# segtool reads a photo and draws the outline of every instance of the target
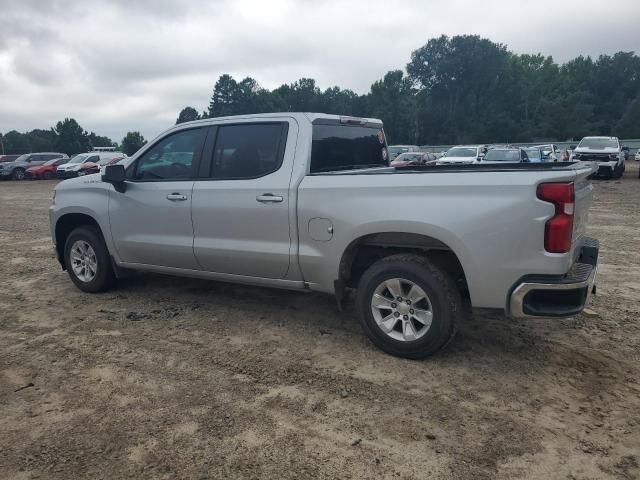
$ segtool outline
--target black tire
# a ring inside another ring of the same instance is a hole
[[[622,167],[623,166],[616,166],[613,171],[612,179],[620,179],[623,175],[624,171]]]
[[[64,249],[64,258],[66,270],[74,284],[81,290],[85,292],[94,293],[105,291],[111,288],[115,283],[115,274],[114,274],[109,253],[101,233],[97,227],[88,225],[74,229],[67,238]],[[73,270],[70,255],[73,244],[80,239],[88,243],[94,251],[97,261],[97,266],[95,275],[91,281],[86,282],[77,277]]]
[[[54,174],[51,172],[47,172],[49,171],[45,172],[44,171],[42,178],[45,180],[50,180],[54,179]]]
[[[13,172],[12,173],[12,179],[17,180],[24,180],[25,170],[21,168],[15,168]]]
[[[395,356],[412,359],[420,359],[430,356],[443,349],[454,337],[457,324],[462,316],[462,304],[460,293],[451,277],[421,256],[413,254],[400,254],[384,258],[375,263],[364,273],[359,283],[356,304],[363,329],[374,344],[387,353]],[[400,277],[416,284],[429,296],[433,316],[431,325],[424,335],[416,340],[408,341],[396,340],[385,333],[378,325],[372,312],[371,301],[376,289],[383,281]]]

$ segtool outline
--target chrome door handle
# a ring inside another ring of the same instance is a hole
[[[279,203],[283,201],[283,197],[282,196],[278,196],[268,193],[257,196],[256,199],[257,201],[263,203]]]
[[[187,196],[186,195],[175,192],[174,193],[168,194],[166,198],[171,201],[183,201],[187,200]]]

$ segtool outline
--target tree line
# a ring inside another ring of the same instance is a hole
[[[509,51],[506,46],[475,35],[443,36],[432,39],[412,53],[405,71],[391,70],[372,84],[368,93],[360,94],[335,86],[322,91],[312,78],[303,78],[271,90],[263,88],[251,76],[238,81],[228,74],[221,75],[215,84],[208,109],[200,113],[190,105],[181,110],[175,123],[205,118],[242,114],[287,111],[307,111],[381,118],[388,138],[391,143],[435,144],[553,141],[578,139],[587,135],[611,135],[627,138],[640,138],[640,58],[632,52],[619,52],[612,55],[601,55],[596,59],[580,56],[561,65],[554,62],[552,57],[539,54],[517,54]]]
[[[74,118],[67,118],[57,122],[55,126],[47,130],[37,129],[22,133],[15,130],[10,131],[5,134],[0,134],[0,154],[19,154],[35,152],[56,152],[65,153],[71,156],[76,154],[90,151],[95,147],[116,147],[128,155],[133,154],[147,142],[139,132],[128,132],[119,144],[107,137],[98,135],[93,132],[86,132]]]

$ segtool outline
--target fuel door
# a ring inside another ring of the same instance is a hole
[[[313,218],[309,221],[308,228],[309,234],[311,238],[317,241],[321,241],[325,242],[331,240],[333,236],[333,225],[329,219],[323,218]]]

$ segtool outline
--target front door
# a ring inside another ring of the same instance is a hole
[[[206,126],[171,133],[157,142],[143,153],[134,163],[128,166],[125,193],[110,190],[109,214],[112,236],[118,254],[122,262],[190,269],[198,269],[198,264],[193,253],[193,227],[191,219],[192,190],[204,139],[206,135]]]
[[[193,191],[192,214],[194,229],[194,251],[199,264],[207,271],[255,277],[278,279],[285,277],[289,268],[291,243],[290,222],[295,220],[289,190],[298,125],[291,119],[274,120],[250,122],[212,127],[202,161],[201,177],[195,182]]]

